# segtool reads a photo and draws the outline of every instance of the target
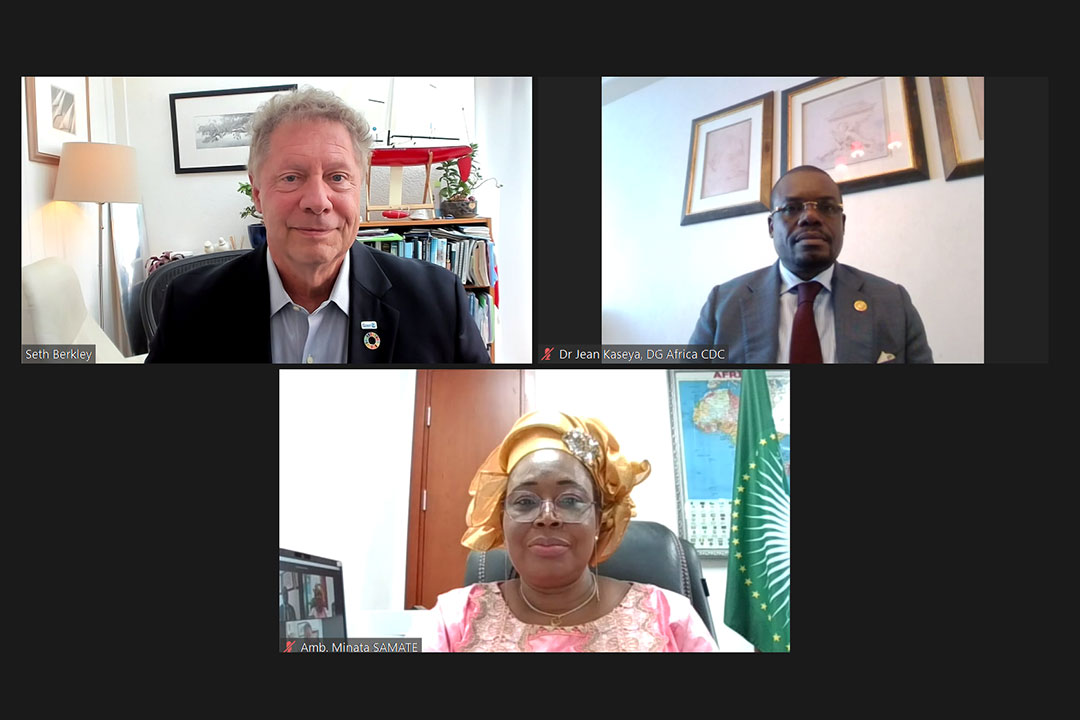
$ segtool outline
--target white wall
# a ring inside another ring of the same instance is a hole
[[[531,78],[477,78],[475,85],[476,107],[476,141],[480,146],[478,158],[484,178],[496,178],[501,189],[492,180],[475,190],[480,214],[491,216],[499,270],[500,314],[502,320],[496,346],[496,362],[530,363],[532,338],[532,85]]]
[[[776,256],[768,233],[766,212],[680,227],[692,120],[770,91],[774,91],[774,183],[780,172],[781,91],[814,78],[806,77],[766,78],[664,78],[602,106],[602,164],[603,342],[608,343],[686,343],[712,286],[775,262]],[[917,77],[916,81],[930,176],[929,180],[845,195],[846,233],[840,261],[905,286],[926,326],[928,340],[937,362],[983,362],[983,325],[983,176],[945,182],[928,77]]]
[[[280,508],[280,547],[342,561],[347,617],[361,618],[362,611],[400,609],[404,601],[415,378],[415,370],[282,370],[279,374],[280,403],[279,432],[280,464],[279,488]],[[320,418],[317,434],[309,431],[311,417]]]
[[[239,183],[247,181],[247,170],[175,174],[169,94],[177,93],[290,84],[309,85],[332,91],[352,106],[363,110],[369,97],[385,97],[388,78],[255,77],[130,77],[117,80],[122,89],[123,103],[129,123],[129,143],[136,148],[150,252],[154,256],[166,250],[202,250],[203,241],[232,236],[247,247],[247,226],[255,221],[250,218],[240,219],[240,213],[250,203],[237,190]]]
[[[342,560],[348,613],[357,619],[362,610],[400,610],[404,598],[415,370],[285,370],[280,373],[281,418],[280,423],[280,547]],[[535,371],[536,407],[598,417],[608,425],[626,453],[633,458],[650,460],[652,475],[633,491],[638,519],[658,522],[678,532],[677,508],[666,370],[571,370],[549,369]],[[752,651],[752,646],[722,624],[728,561],[721,559],[702,559],[703,571],[710,590],[710,607],[721,650]],[[317,444],[296,435],[302,417],[325,417]],[[288,508],[305,508],[292,514]]]

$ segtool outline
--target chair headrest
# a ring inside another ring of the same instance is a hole
[[[677,536],[666,527],[658,523],[646,521],[632,521],[619,547],[613,555],[598,567],[599,574],[614,578],[652,584],[691,597],[691,586],[682,545]],[[477,552],[470,553],[467,565],[467,582],[493,582],[508,579],[513,569],[505,550],[499,549],[481,553]]]

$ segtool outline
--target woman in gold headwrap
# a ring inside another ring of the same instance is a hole
[[[629,492],[652,471],[648,461],[635,462],[625,458],[610,431],[598,420],[541,411],[523,416],[478,470],[471,483],[466,532],[461,543],[475,551],[505,546],[518,576],[505,582],[476,584],[439,595],[424,650],[461,651],[716,651],[714,640],[686,597],[655,586],[600,577],[592,569],[615,552],[635,511]]]

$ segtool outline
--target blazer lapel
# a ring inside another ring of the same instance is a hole
[[[743,358],[732,357],[730,361],[753,363],[776,363],[778,348],[779,298],[780,279],[778,267],[774,264],[753,276],[747,284],[746,289],[741,301],[741,308],[745,349]]]
[[[833,274],[834,316],[837,350],[837,363],[872,363],[876,360],[874,356],[873,315],[875,308],[868,295],[862,291],[863,281],[846,266],[837,263]],[[860,300],[863,311],[856,309],[856,305]]]
[[[236,262],[246,262],[244,272],[247,278],[242,290],[233,296],[228,312],[244,319],[234,325],[232,339],[246,361],[266,363],[272,362],[271,330],[269,279],[267,264],[268,247],[264,244],[260,249],[254,250]]]
[[[351,280],[350,284],[349,345],[347,363],[352,364],[381,364],[393,362],[393,358],[400,313],[397,309],[382,301],[382,297],[393,286],[371,255],[374,251],[359,243],[354,243],[350,251]]]

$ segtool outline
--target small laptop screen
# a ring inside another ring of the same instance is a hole
[[[346,639],[346,634],[341,562],[289,550],[279,549],[279,605],[280,637],[291,639]]]

